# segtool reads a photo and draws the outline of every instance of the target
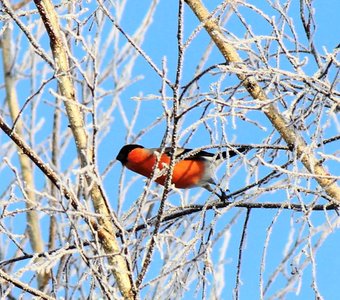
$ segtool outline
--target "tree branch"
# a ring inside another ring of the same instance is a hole
[[[330,174],[326,171],[321,162],[317,160],[301,136],[292,128],[289,125],[274,105],[269,103],[263,106],[262,110],[267,117],[286,142],[291,150],[295,149],[300,160],[309,172],[316,175],[315,178],[319,184],[331,198],[340,203],[340,189],[335,179],[329,178]],[[253,98],[265,102],[270,102],[260,86],[253,76],[247,75],[248,71],[246,66],[234,47],[227,40],[218,24],[217,20],[212,16],[200,0],[185,0],[192,10],[196,15],[216,45],[227,62],[235,64],[235,72],[245,88]]]

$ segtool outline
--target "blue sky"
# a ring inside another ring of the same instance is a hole
[[[308,236],[312,245],[324,234],[326,238],[315,254],[316,282],[319,291],[325,299],[336,299],[338,295],[336,287],[340,282],[340,259],[336,252],[340,238],[335,212],[313,212],[307,217],[304,213],[285,210],[253,209],[250,215],[242,257],[240,299],[256,299],[260,297],[260,271],[267,234],[271,232],[266,251],[264,270],[264,284],[278,267],[286,252],[294,248],[290,241],[305,239],[293,252],[284,266],[285,271],[280,273],[268,290],[264,298],[268,299],[286,285],[286,280],[299,264],[308,258]],[[150,95],[159,98],[162,80],[141,56],[136,57],[136,62],[131,71],[127,69],[130,55],[113,73],[133,82],[119,93],[111,92],[101,98],[97,111],[99,121],[107,117],[111,119],[99,128],[100,143],[97,150],[98,170],[103,172],[125,143],[137,142],[149,147],[159,147],[166,128],[164,118],[148,131],[144,132],[157,118],[162,118],[164,110],[161,101],[148,99]],[[206,127],[201,123],[196,131],[183,134],[191,125],[199,120],[205,109],[203,105],[188,113],[180,128],[180,144],[192,148],[215,144],[224,139],[231,143],[250,144],[273,143],[279,136],[260,110],[247,111],[244,121],[239,114],[230,115],[223,121],[215,117],[206,122]],[[215,273],[219,266],[221,247],[226,240],[217,237],[222,234],[230,239],[224,260],[224,280],[223,299],[233,299],[232,291],[235,286],[240,241],[243,229],[246,210],[234,208],[222,211],[216,218],[211,211],[206,215],[198,214],[185,217],[178,222],[188,227],[189,237],[183,238],[183,243],[190,242],[196,235],[189,229],[205,221],[202,239],[207,239],[209,228],[213,229],[212,245],[209,252]],[[178,5],[176,1],[160,1],[141,47],[160,70],[164,60],[169,80],[174,81],[177,65],[177,13]],[[142,193],[145,183],[143,178],[125,170],[121,178],[122,167],[116,161],[102,180],[113,210],[119,209],[120,217],[135,207],[135,202]],[[316,30],[314,34],[316,47],[321,54],[330,53],[339,42],[340,21],[338,15],[340,4],[339,0],[319,1],[312,2],[315,9]],[[51,134],[54,99],[48,89],[56,90],[56,81],[47,85],[42,93],[36,97],[33,102],[38,108],[33,120],[34,124],[41,124],[33,140],[34,145],[45,161],[49,161],[49,146]],[[118,34],[108,46],[108,51],[100,53],[113,27],[111,21],[104,24],[102,32],[97,32],[99,24],[88,22],[82,32],[89,45],[95,44],[95,34],[100,34],[100,45],[97,49],[99,74],[103,71],[114,55],[119,55],[127,40]],[[232,193],[272,170],[262,164],[253,175],[249,166],[256,163],[256,151],[252,150],[244,161],[238,160],[231,169],[225,164],[219,169],[217,177],[221,179],[225,172],[232,174],[227,186]],[[197,65],[209,42],[208,35],[202,30],[185,53],[181,85],[185,86],[195,74]],[[119,24],[131,36],[137,29],[151,3],[143,1],[128,1]],[[39,86],[41,79],[49,78],[53,73],[41,61],[37,66],[47,69],[32,81],[29,65],[19,76],[18,89],[20,105]],[[213,93],[217,90],[216,81],[220,82],[222,91],[238,83],[237,78],[231,74],[225,76],[220,73],[206,75],[200,79],[193,94],[204,93]],[[313,265],[309,262],[307,267],[300,271],[301,286],[296,282],[291,292],[286,295],[284,299],[309,299],[315,296],[312,286]],[[61,138],[66,145],[61,152],[60,164],[66,178],[75,184],[79,167],[73,163],[76,156],[74,141]],[[208,193],[196,188],[189,191],[174,191],[168,199],[168,207],[189,204],[203,204],[210,198]],[[308,203],[314,200],[312,196],[299,192],[299,198],[292,195],[294,190],[277,189],[266,193],[254,200],[264,202],[284,202],[288,199],[297,203],[301,200]],[[256,36],[271,36],[272,28],[261,16],[252,12],[249,8],[243,7],[239,11]],[[323,127],[323,139],[340,134],[336,119],[323,110],[318,124]],[[239,40],[247,39],[246,30],[236,15],[232,14],[224,29]],[[79,60],[84,72],[91,74],[91,59],[80,42],[72,44],[75,57]],[[292,1],[289,16],[301,42],[307,45],[299,17],[298,1]],[[26,62],[27,39],[19,33],[18,28],[14,26],[14,34],[20,50],[17,56],[18,68]],[[185,5],[184,24],[184,41],[188,38],[198,24],[197,19]],[[164,261],[156,248],[146,281],[157,277]],[[95,94],[98,98],[115,87],[114,75],[108,75],[98,86]],[[268,1],[247,1],[280,23],[279,13],[268,6]],[[195,291],[197,281],[193,280],[183,295],[183,299],[202,299],[202,290]],[[91,96],[83,86],[82,76],[76,71],[79,81],[76,85],[78,99],[91,100]],[[213,47],[203,69],[223,61],[221,54]],[[273,187],[294,182],[287,173],[270,182],[269,186]],[[310,76],[317,71],[317,66],[309,55],[303,70]],[[298,179],[293,183],[315,190],[317,186],[314,180]],[[38,169],[35,173],[37,190],[44,190],[46,182]],[[330,160],[325,163],[331,173],[339,176],[339,167],[335,160]],[[119,190],[119,183],[124,187],[133,180],[133,184],[119,205],[117,199],[122,196]],[[329,154],[334,153],[340,147],[338,141],[319,150]],[[2,178],[13,178],[13,173],[3,162],[1,172]],[[275,159],[275,164],[283,164],[291,155],[281,152]],[[208,296],[217,281],[209,272],[207,290]],[[301,133],[308,142],[317,129],[311,126],[309,130]],[[91,15],[96,4],[91,2],[83,5],[89,9],[81,19]],[[12,163],[17,166],[17,160],[6,148],[1,155],[10,157]],[[278,67],[292,72],[292,68],[283,58]],[[206,1],[209,9],[213,10],[220,1]],[[143,296],[151,296],[153,287],[143,289]],[[17,219],[10,219],[5,222],[21,221],[24,225],[24,215],[20,214]],[[48,42],[45,36],[39,42],[48,50]],[[25,120],[32,118],[29,108],[24,111]],[[1,193],[10,183],[4,180],[0,185]],[[124,117],[130,125],[135,119],[133,128],[128,129],[124,123]],[[174,234],[180,234],[186,227],[174,228]],[[173,93],[167,86],[165,95],[171,99]],[[8,143],[8,138],[0,134],[1,144]],[[91,133],[91,116],[87,114],[88,129]],[[43,229],[49,218],[42,213]],[[328,235],[327,217],[333,227]],[[22,234],[25,226],[19,226],[14,229]],[[240,51],[241,57],[248,59],[247,51]],[[25,206],[21,199],[13,209]],[[68,128],[67,120],[63,117],[62,128]],[[239,92],[235,97],[251,100]],[[161,194],[160,187],[152,185],[155,192]],[[254,68],[256,59],[252,58],[249,68]],[[228,225],[235,216],[236,221],[229,229]],[[139,106],[138,115],[134,120],[135,108]],[[305,122],[310,125],[315,114]],[[153,215],[158,211],[156,200]],[[196,251],[200,244],[198,240],[194,247]],[[286,39],[288,49],[293,45]],[[280,111],[284,112],[285,108],[278,104]],[[48,231],[43,231],[44,235],[47,241]],[[112,112],[107,116],[107,111],[113,107]],[[255,195],[256,190],[251,190],[250,195]],[[337,70],[333,69],[331,73],[333,77]],[[1,69],[0,76],[3,82],[3,74]],[[298,59],[305,59],[302,53]],[[4,98],[3,88],[0,95]],[[171,107],[170,99],[166,104]],[[304,169],[298,164],[299,171]],[[133,225],[125,222],[126,227]],[[109,10],[114,16],[114,9]],[[318,203],[326,203],[320,199]],[[291,33],[287,28],[289,38]],[[275,66],[273,59],[271,67]]]
[[[278,210],[252,210],[247,231],[247,238],[243,254],[241,275],[242,285],[240,291],[241,299],[259,298],[259,277],[263,247],[269,227]],[[160,68],[162,59],[166,57],[169,78],[174,79],[176,64],[176,8],[173,3],[162,2],[154,19],[153,25],[149,31],[142,47]],[[304,215],[300,212],[282,211],[275,221],[268,246],[265,266],[264,281],[275,271],[284,256],[285,246],[289,240],[300,234],[307,236],[310,229],[326,223],[326,214],[322,212],[312,212],[309,219],[313,227],[307,228]],[[340,237],[336,227],[315,254],[317,275],[317,286],[324,299],[335,299],[337,294],[334,288],[339,282],[340,261],[335,252],[334,245],[338,243]],[[334,1],[326,5],[321,1],[315,1],[315,16],[316,24],[315,41],[317,49],[324,54],[324,50],[331,52],[339,42],[336,32],[340,29],[339,20],[335,12],[340,9],[340,2]],[[223,294],[223,299],[232,299],[232,290],[235,286],[235,280],[239,246],[245,212],[230,232],[231,238],[226,258],[225,277],[226,283]],[[267,131],[263,131],[258,128],[244,124],[238,120],[236,128],[228,127],[230,140],[240,143],[261,143],[263,138],[272,130],[271,124],[260,113],[254,112],[253,119],[259,118],[262,125],[267,127]],[[186,54],[183,72],[183,83],[194,74],[194,67],[207,44],[206,33],[202,32]],[[309,299],[315,296],[312,286],[312,269],[311,264],[301,272],[301,287],[295,283],[293,291],[287,295],[285,299]],[[136,84],[139,88],[138,93],[145,95],[154,94],[156,89],[160,88],[161,82],[153,72],[149,74],[146,66],[144,80]],[[246,18],[255,34],[262,35],[270,34],[271,28],[259,17],[244,9]],[[156,147],[163,133],[161,127],[159,131],[156,127],[151,135],[146,135],[138,141],[148,146]],[[299,7],[297,3],[291,2],[292,12],[290,16],[301,41],[307,41],[301,31],[302,27],[297,15]],[[231,17],[226,28],[242,40],[244,29],[236,17]],[[265,299],[269,298],[285,286],[286,280],[281,273],[268,290]],[[197,25],[197,21],[186,7],[184,36],[188,36],[193,28]],[[299,254],[306,243],[302,243],[295,251],[296,255],[296,261],[289,260],[292,265],[291,269],[285,265],[287,275],[294,270],[294,266],[308,257]],[[260,197],[261,201],[272,201],[276,202],[285,201],[287,194],[283,191]],[[215,229],[217,233],[222,229],[234,215],[235,211],[228,211],[218,220]],[[141,106],[152,116],[162,110],[160,103],[154,102],[147,102]],[[191,147],[200,146],[207,143],[207,137],[203,133],[192,139]],[[214,48],[206,66],[223,61],[221,56]],[[244,178],[240,175],[231,182],[229,187],[232,191],[244,184]],[[219,249],[222,241],[218,241],[212,249],[212,254],[213,261],[217,262]],[[272,9],[268,9],[268,3],[253,1],[253,5],[261,5],[269,16],[275,13]],[[317,71],[315,64],[309,61],[304,70],[311,75]],[[209,85],[209,75],[199,82],[202,90]],[[147,124],[147,120],[142,113],[140,127],[136,124],[136,132]],[[330,121],[330,128],[326,134],[337,134],[336,125]],[[338,166],[333,164],[328,167],[335,175],[339,175]],[[339,142],[326,148],[331,152],[338,148]],[[315,243],[323,231],[313,237],[310,243]],[[127,96],[123,100],[126,105],[135,105],[129,101]],[[200,298],[200,295],[193,296],[191,288],[186,296]],[[307,202],[313,198],[304,195],[303,199]],[[176,198],[169,198],[172,203],[177,204]],[[315,182],[311,181],[311,186],[316,187]],[[158,272],[151,269],[155,277]],[[283,154],[282,163],[287,158]],[[125,176],[135,176],[128,172]],[[205,202],[203,197],[198,202]],[[224,84],[228,86],[228,78]],[[328,117],[324,115],[324,123]],[[285,69],[285,63],[280,66]],[[128,20],[125,28],[129,27]],[[119,141],[117,147],[120,147]]]

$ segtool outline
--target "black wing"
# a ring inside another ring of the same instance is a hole
[[[196,151],[192,149],[184,148],[177,148],[176,150],[175,157],[179,159],[184,156],[184,160],[203,160],[208,159],[216,156],[216,160],[222,159],[231,158],[239,154],[239,153],[243,153],[249,150],[252,147],[244,146],[243,146],[238,148],[237,147],[236,151],[229,149],[229,150],[218,153],[213,153],[202,150],[200,151]],[[169,147],[165,148],[164,153],[170,156],[172,151],[172,147]],[[192,153],[188,155],[191,151]]]

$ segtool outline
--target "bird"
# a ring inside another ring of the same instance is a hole
[[[189,189],[195,187],[200,187],[204,188],[210,192],[215,192],[216,187],[220,189],[221,195],[216,194],[221,198],[226,199],[226,194],[215,182],[213,178],[217,166],[222,160],[233,157],[248,150],[249,146],[243,146],[233,150],[231,149],[217,153],[211,153],[203,150],[197,151],[185,148],[176,148],[175,157],[175,164],[173,170],[172,179],[171,183],[177,188],[182,189]],[[127,144],[121,148],[116,158],[124,166],[134,172],[149,178],[155,173],[155,182],[164,186],[167,176],[167,170],[169,166],[172,149],[171,147],[161,148],[145,148],[144,146],[136,144]],[[154,170],[157,160],[159,173]]]

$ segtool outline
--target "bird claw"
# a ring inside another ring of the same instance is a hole
[[[211,188],[213,187],[211,185],[207,185],[203,186],[202,187],[209,191],[211,193],[215,195],[223,202],[226,202],[231,198],[226,194],[230,192],[229,189],[223,190],[222,188],[215,184],[215,188]],[[219,193],[218,191],[219,189]]]
[[[216,193],[216,194],[220,199],[220,200],[224,202],[228,201],[230,197],[227,194],[228,191],[229,193],[229,189],[225,190],[224,191],[221,187],[220,189],[220,193],[221,193],[220,195]]]

